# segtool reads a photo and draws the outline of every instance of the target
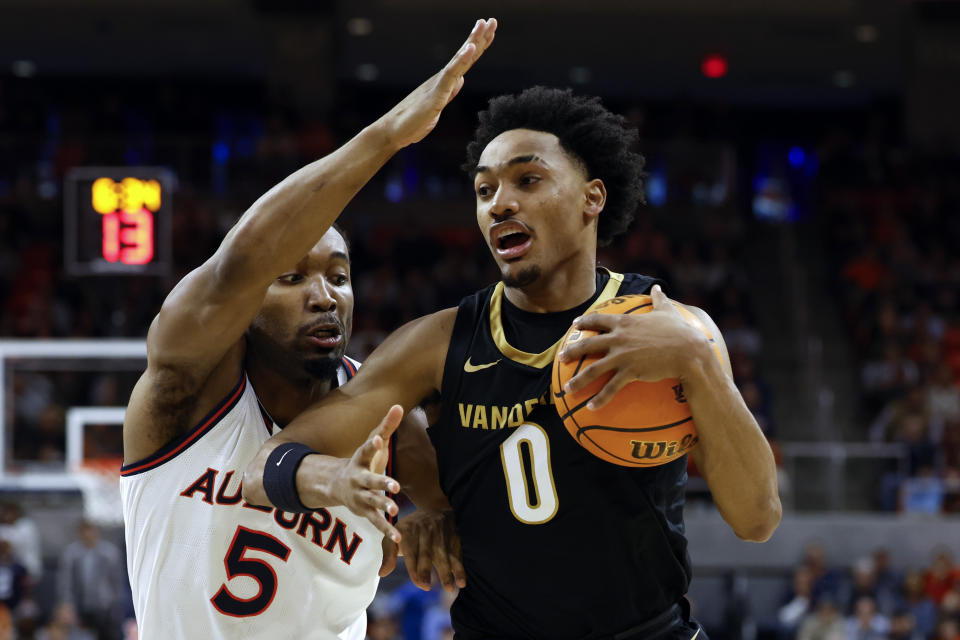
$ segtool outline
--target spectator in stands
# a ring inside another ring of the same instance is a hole
[[[13,554],[11,544],[6,540],[0,539],[0,600],[11,612],[15,610],[21,599],[27,584],[27,570]]]
[[[879,588],[875,563],[873,557],[862,557],[855,562],[851,570],[852,580],[844,587],[846,604],[845,609],[848,614],[854,613],[857,604],[861,598],[867,597],[875,603],[878,610],[886,616],[892,611],[896,603],[896,592],[888,592]]]
[[[887,634],[890,629],[890,623],[888,619],[877,611],[876,602],[872,597],[864,595],[857,598],[854,605],[853,613],[847,620],[846,624],[848,640],[887,640]]]
[[[24,566],[33,582],[39,581],[42,573],[42,563],[39,532],[33,520],[25,515],[19,503],[12,501],[0,502],[0,538],[9,542],[14,555]]]
[[[960,389],[955,382],[952,369],[947,363],[943,362],[938,365],[931,381],[925,388],[926,395],[925,400],[925,409],[930,418],[941,429],[945,424],[960,421]]]
[[[951,590],[960,580],[960,570],[955,566],[951,552],[947,549],[942,548],[935,551],[932,565],[924,575],[924,589],[926,594],[935,604],[939,606],[947,592]]]
[[[812,597],[815,602],[820,602],[825,596],[829,596],[828,600],[833,607],[837,607],[837,600],[839,596],[843,581],[842,575],[838,570],[828,567],[826,557],[826,551],[823,544],[817,540],[807,543],[804,549],[801,565],[809,568],[813,577]]]
[[[889,550],[883,547],[878,547],[873,551],[872,556],[874,567],[878,607],[880,611],[887,615],[891,615],[896,608],[900,599],[900,592],[904,577],[901,572],[895,570],[892,566]]]
[[[939,514],[943,509],[946,493],[946,488],[942,479],[936,475],[930,463],[924,463],[914,468],[914,475],[903,480],[900,489],[899,501],[901,510],[908,513]]]
[[[937,606],[925,592],[925,579],[923,573],[916,571],[909,571],[904,578],[901,607],[909,610],[913,617],[918,631],[926,638],[931,638],[934,632],[937,619]]]
[[[915,618],[908,608],[895,609],[890,621],[890,631],[888,640],[926,640],[927,636],[917,629]]]
[[[778,637],[784,640],[788,640],[794,638],[804,619],[811,611],[814,576],[810,567],[802,565],[795,569],[792,582],[792,589],[785,603],[777,612]]]
[[[911,389],[907,395],[891,403],[891,408],[882,412],[873,428],[879,431],[883,427],[885,441],[902,443],[907,446],[909,458],[909,469],[911,474],[917,474],[920,469],[934,466],[936,456],[938,452],[931,435],[931,422],[925,408],[923,390],[919,386]],[[880,420],[886,419],[886,425]]]
[[[54,609],[49,623],[39,630],[36,635],[36,640],[101,640],[92,631],[79,626],[76,611],[70,603],[63,602]]]
[[[960,583],[957,583],[945,593],[940,603],[940,612],[941,617],[947,617],[960,620]]]
[[[919,382],[919,372],[915,363],[905,356],[901,347],[895,340],[889,340],[883,346],[881,357],[866,361],[861,370],[861,382],[866,404],[865,408],[871,415],[887,403],[901,395]]]
[[[835,601],[832,595],[822,595],[816,602],[814,611],[806,616],[800,627],[797,636],[797,640],[833,640],[846,637],[846,626]]]
[[[81,521],[77,528],[77,539],[67,545],[62,555],[58,569],[58,586],[60,600],[73,606],[84,626],[94,630],[100,640],[117,640],[120,629],[120,610],[125,591],[123,554],[115,545],[100,538],[99,528],[91,522]]]

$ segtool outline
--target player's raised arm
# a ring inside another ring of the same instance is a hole
[[[447,309],[411,322],[390,335],[371,355],[349,383],[330,392],[265,443],[244,472],[243,497],[252,504],[271,504],[287,511],[300,511],[340,504],[369,519],[387,535],[398,541],[400,536],[384,517],[384,511],[395,515],[396,507],[381,491],[397,492],[395,480],[370,467],[366,452],[375,451],[381,464],[389,436],[399,422],[396,405],[408,412],[435,397],[440,389],[446,353],[456,316],[456,309]],[[430,501],[434,495],[430,482],[415,488]],[[418,504],[418,494],[411,497]],[[392,411],[397,420],[389,419]]]
[[[434,128],[443,109],[459,91],[465,74],[492,42],[497,26],[496,20],[478,20],[464,44],[440,71],[426,81],[396,106],[333,153],[296,171],[259,198],[236,223],[213,256],[183,279],[168,296],[147,333],[148,367],[132,396],[125,433],[125,460],[137,460],[149,455],[188,427],[191,410],[184,401],[213,386],[224,387],[210,396],[219,397],[235,383],[242,356],[240,340],[260,308],[269,285],[295,265],[317,243],[350,200],[396,151],[423,138]],[[150,417],[158,413],[181,416],[162,426]]]
[[[151,329],[148,341],[151,359],[159,364],[183,365],[191,369],[209,370],[244,332],[260,305],[265,290],[274,279],[292,267],[317,242],[356,193],[396,151],[423,138],[433,129],[442,111],[463,84],[463,76],[493,40],[496,20],[479,20],[464,45],[447,65],[384,115],[335,152],[296,171],[259,198],[237,222],[214,255],[173,289]]]

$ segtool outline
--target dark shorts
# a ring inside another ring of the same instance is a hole
[[[648,621],[608,637],[611,640],[709,640],[708,636],[696,620],[690,617],[689,604],[684,598],[679,604],[674,605],[667,610]],[[493,640],[500,637],[482,635],[475,638],[482,637],[486,640]],[[464,636],[456,633],[453,640],[463,640]]]
[[[706,633],[699,624],[689,614],[689,603],[684,599],[678,604],[674,605],[658,616],[642,624],[623,631],[612,636],[612,640],[709,640]]]

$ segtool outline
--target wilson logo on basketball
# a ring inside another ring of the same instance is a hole
[[[671,442],[659,441],[654,442],[631,440],[632,449],[631,456],[639,460],[645,459],[650,460],[658,459],[662,457],[673,458],[683,454],[697,444],[698,440],[697,436],[693,434],[686,434],[679,442],[675,441]]]

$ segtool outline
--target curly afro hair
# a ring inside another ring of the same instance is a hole
[[[515,95],[504,95],[490,99],[487,110],[479,112],[479,124],[472,140],[467,147],[467,160],[462,167],[471,177],[475,172],[482,152],[491,141],[505,131],[523,128],[555,134],[563,149],[584,166],[589,179],[600,178],[607,189],[607,202],[598,222],[598,245],[604,246],[626,230],[632,221],[638,204],[643,203],[644,157],[631,150],[639,139],[636,129],[628,128],[624,118],[607,110],[597,97],[574,96],[571,89],[565,90],[536,86]]]

